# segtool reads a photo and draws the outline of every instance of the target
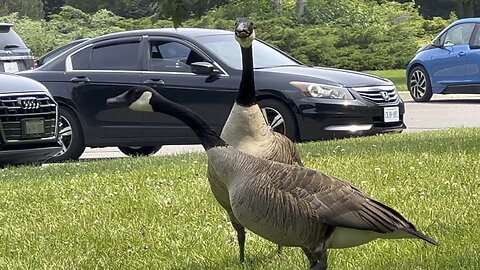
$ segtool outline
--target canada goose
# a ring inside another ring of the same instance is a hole
[[[252,156],[230,146],[223,140],[196,114],[183,106],[168,100],[150,88],[142,86],[133,88],[123,94],[106,100],[108,104],[126,106],[133,110],[165,113],[181,120],[195,132],[206,151],[210,165],[227,187],[233,214],[242,225],[257,234],[279,245],[301,247],[308,258],[312,269],[327,269],[327,249],[332,248],[347,248],[367,243],[377,238],[393,239],[404,238],[418,238],[435,245],[435,241],[417,230],[415,226],[393,209],[367,196],[357,188],[345,181],[304,167],[280,163]]]
[[[240,18],[236,20],[235,29],[235,38],[241,47],[242,61],[242,75],[240,83],[238,95],[224,126],[220,137],[230,145],[244,152],[255,156],[288,164],[302,165],[299,153],[295,145],[292,141],[282,134],[275,132],[268,127],[261,110],[256,100],[254,77],[252,42],[255,38],[255,31],[253,27],[253,22],[247,18]],[[237,233],[237,239],[239,247],[239,255],[240,261],[244,261],[245,229],[236,219],[231,209],[228,192],[223,182],[215,173],[213,168],[210,165],[207,172],[212,192],[217,200],[226,211],[234,228]],[[281,253],[281,246],[278,246],[278,253]]]

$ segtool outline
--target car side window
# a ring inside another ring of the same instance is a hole
[[[474,35],[472,39],[472,44],[471,48],[475,49],[479,49],[480,47],[480,25],[477,25],[476,31],[475,29],[473,36]]]
[[[444,46],[448,46],[459,45],[469,44],[470,39],[475,25],[472,23],[463,23],[465,24],[460,24],[453,27],[447,31],[444,43]]]
[[[190,48],[185,45],[178,42],[172,41],[151,41],[148,62],[148,69],[151,71],[174,72],[191,72],[190,64],[194,62],[201,62],[206,60],[196,52]]]
[[[88,69],[93,70],[137,70],[139,61],[139,54],[140,42],[131,42],[127,43],[123,43],[101,46],[94,46],[91,54],[90,63]]]

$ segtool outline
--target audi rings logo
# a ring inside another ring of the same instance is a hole
[[[21,98],[17,98],[17,102],[20,106],[22,109],[31,110],[38,109],[40,108],[40,104],[36,97],[22,97]]]
[[[389,101],[390,100],[390,96],[388,92],[384,91],[381,91],[380,94],[385,101]]]

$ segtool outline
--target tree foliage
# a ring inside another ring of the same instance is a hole
[[[309,0],[305,6],[305,15],[296,17],[296,1],[282,1],[282,10],[273,9],[271,0],[253,0],[249,2],[233,0],[226,5],[220,4],[199,18],[185,14],[175,17],[159,16],[157,21],[152,16],[135,19],[119,16],[111,11],[103,9],[90,14],[70,6],[61,7],[59,14],[50,15],[49,20],[34,20],[16,13],[0,19],[0,21],[14,22],[16,30],[34,52],[36,56],[40,56],[55,47],[72,40],[87,37],[94,37],[102,34],[126,30],[173,26],[171,19],[182,21],[185,27],[201,27],[233,30],[235,19],[240,16],[248,16],[254,19],[258,37],[290,54],[306,64],[317,66],[327,66],[360,70],[404,68],[419,46],[426,44],[442,29],[456,17],[446,20],[436,17],[429,21],[422,18],[413,2],[403,3],[384,0]],[[153,8],[164,10],[165,14],[175,12],[170,5],[162,6],[157,5]],[[203,0],[174,0],[190,5]],[[185,7],[181,12],[186,12],[190,9]],[[170,20],[160,20],[166,17]]]
[[[32,19],[42,19],[44,15],[43,10],[43,4],[41,0],[2,0],[0,3],[0,16],[5,16],[10,14],[16,12],[22,16],[26,16]]]
[[[480,0],[414,0],[414,2],[418,6],[421,13],[425,18],[430,19],[438,16],[446,19],[450,17],[452,13],[455,13],[457,17],[461,18],[468,17],[480,16]],[[401,3],[409,2],[413,1],[412,0],[394,0]]]

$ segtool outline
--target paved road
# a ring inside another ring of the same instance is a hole
[[[401,92],[401,96],[405,100],[406,112],[404,120],[407,126],[406,132],[416,132],[430,130],[443,129],[453,127],[480,127],[480,95],[435,95],[431,101],[427,103],[417,103],[411,100],[410,96],[406,93]],[[115,147],[108,147],[106,148],[87,148],[81,159],[104,158],[113,158],[126,157]],[[180,145],[178,146],[165,146],[155,155],[162,155],[198,151],[204,150],[200,145]]]
[[[454,127],[480,127],[480,95],[434,95],[433,99],[427,103],[418,103],[413,101],[407,93],[402,93],[402,97],[405,101],[406,111],[404,120],[407,127],[406,132],[414,132],[428,130],[442,129]]]

